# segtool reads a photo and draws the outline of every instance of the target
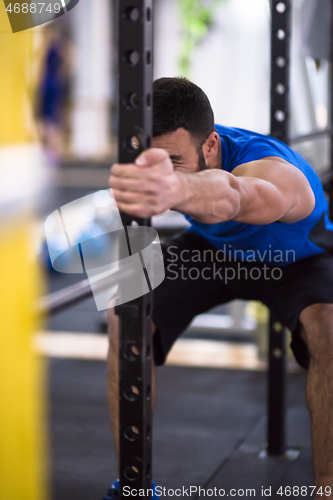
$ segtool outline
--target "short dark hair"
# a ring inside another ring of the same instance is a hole
[[[153,86],[153,136],[156,137],[169,133],[174,132],[180,128],[183,128],[188,131],[197,143],[201,146],[210,134],[215,130],[213,110],[207,97],[203,90],[193,83],[185,78],[179,77],[164,77],[154,81]]]

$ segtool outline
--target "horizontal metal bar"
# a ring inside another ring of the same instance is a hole
[[[328,128],[321,130],[315,131],[310,133],[297,136],[293,137],[289,139],[289,143],[292,144],[305,141],[308,140],[314,139],[322,136],[328,134],[332,135],[333,133],[333,127],[328,127]]]
[[[132,275],[132,269],[119,269],[101,273],[89,279],[82,280],[80,282],[41,298],[37,301],[36,308],[37,313],[42,314],[53,314],[73,305],[93,295],[92,287],[94,288],[94,292],[101,291],[108,287],[116,285],[119,281]]]

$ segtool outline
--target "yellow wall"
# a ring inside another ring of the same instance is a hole
[[[15,211],[8,202],[4,207],[0,198],[0,408],[0,500],[46,500],[45,475],[45,434],[43,428],[43,377],[42,364],[32,348],[32,337],[36,329],[36,319],[33,313],[33,304],[36,297],[39,279],[33,256],[31,229],[31,218],[24,208],[25,204],[15,201]],[[28,145],[31,140],[31,130],[28,125],[31,120],[31,110],[29,110],[29,77],[34,36],[32,30],[12,35],[3,1],[0,1],[0,154],[5,147]],[[4,160],[0,165],[0,182],[10,174],[11,162],[10,157],[7,164]],[[19,163],[21,168],[25,169],[25,156]],[[20,184],[19,174],[15,183]],[[14,191],[8,195],[16,196]]]
[[[4,4],[1,0],[0,5],[0,70],[1,74],[0,83],[0,107],[1,111],[0,130],[0,145],[7,145],[19,142],[29,141],[31,135],[28,129],[28,82],[29,72],[31,65],[31,57],[33,46],[33,29],[28,31],[15,34],[11,33],[11,29]]]
[[[45,500],[44,486],[45,468],[45,460],[43,456],[44,439],[42,400],[42,365],[32,348],[32,332],[36,331],[36,320],[31,311],[37,294],[38,274],[32,259],[32,244],[29,223],[15,221],[14,227],[2,227],[0,235],[0,402],[0,498],[14,500]]]

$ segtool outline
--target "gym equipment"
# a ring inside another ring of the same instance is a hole
[[[70,307],[93,295],[93,291],[101,291],[105,289],[109,290],[123,279],[132,276],[132,269],[124,269],[114,270],[98,274],[92,278],[83,280],[75,284],[53,293],[38,300],[35,309],[40,314],[53,314],[64,309],[65,308]]]
[[[147,490],[151,488],[152,466],[152,380],[151,376],[152,348],[151,316],[152,310],[152,287],[147,279],[150,293],[116,308],[116,313],[119,317],[120,334],[119,361],[119,442],[120,500],[124,497],[123,492],[125,487]],[[119,163],[132,163],[140,152],[151,145],[152,131],[153,37],[153,22],[152,0],[118,0],[116,4],[118,55],[118,102],[119,124],[118,140],[119,148]],[[140,226],[151,226],[151,221],[133,218],[123,214],[122,219],[124,227],[129,226],[135,221]],[[130,256],[132,252],[128,236],[127,241]]]
[[[300,142],[328,134],[331,136],[331,170],[320,178],[324,187],[328,191],[330,200],[333,201],[333,130],[332,126],[320,131],[315,131],[311,133],[289,138],[289,124],[290,110],[289,95],[290,63],[291,23],[291,14],[292,0],[271,0],[271,71],[270,94],[271,101],[270,120],[271,135],[288,144]],[[285,399],[286,329],[271,315],[269,325],[269,359],[268,382],[268,412],[267,445],[266,451],[268,455],[279,456],[284,456],[290,459],[295,458],[294,450],[288,450],[285,446]],[[333,65],[333,1],[331,1],[330,59],[331,69],[330,94],[332,97],[333,81],[332,71]],[[333,218],[333,203],[330,202],[330,218]],[[331,96],[331,118],[333,115],[333,100]]]
[[[152,297],[148,294],[143,297],[117,307],[117,313],[120,317],[121,339],[119,356],[120,366],[120,498],[124,486],[147,489],[151,487],[151,444],[152,440],[151,397],[151,321]],[[119,163],[133,162],[137,154],[151,144],[152,86],[152,0],[117,0],[118,56]],[[271,134],[287,143],[295,143],[325,134],[331,134],[331,170],[320,179],[333,200],[333,127],[296,137],[290,138],[288,129],[289,115],[289,69],[291,0],[271,0],[272,21],[271,34]],[[296,454],[285,448],[285,328],[271,316],[270,323],[269,364],[268,383],[268,424],[267,455],[295,458]],[[333,68],[333,16],[331,16],[330,61]],[[123,214],[122,219],[125,226],[131,225],[134,219]],[[150,220],[135,220],[139,225],[150,226]],[[329,217],[333,218],[333,205],[331,204]],[[330,115],[333,116],[333,98]],[[66,307],[65,298],[60,307]]]
[[[152,345],[151,319],[152,305],[152,288],[146,271],[149,293],[139,298],[117,307],[116,312],[120,317],[119,382],[119,403],[120,425],[119,434],[120,456],[120,500],[125,487],[147,490],[151,489],[152,460],[152,384],[151,379]],[[117,0],[115,17],[117,25],[118,65],[118,121],[119,163],[132,163],[140,152],[151,145],[152,131],[152,97],[153,67],[152,63],[153,23],[152,0]],[[40,310],[56,311],[91,294],[87,286],[87,282],[83,282],[44,300],[39,306]],[[125,229],[129,255],[134,254],[126,227],[131,226],[133,222],[145,227],[151,226],[150,220],[135,219],[121,213],[122,222]],[[143,231],[142,249],[149,245],[145,240],[147,232]],[[114,274],[114,278],[119,280],[121,276]],[[102,283],[99,275],[96,282]]]
[[[271,100],[270,119],[270,131],[271,135],[288,144],[289,140],[288,134],[290,110],[289,101],[290,41],[291,9],[291,0],[274,0],[271,4],[271,83],[270,96]],[[286,365],[286,329],[270,313],[269,328],[269,342],[268,397],[267,448],[267,455],[285,456],[285,387]]]

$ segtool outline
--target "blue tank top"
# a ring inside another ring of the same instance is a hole
[[[328,204],[319,178],[309,163],[299,154],[277,139],[250,131],[216,125],[216,129],[221,139],[222,169],[230,173],[239,165],[271,156],[280,157],[301,170],[306,177],[315,195],[315,206],[313,212],[305,219],[292,223],[275,222],[265,225],[256,225],[231,221],[212,224],[205,224],[186,216],[191,224],[188,230],[200,235],[229,256],[238,260],[252,262],[263,262],[279,266],[284,266],[298,260],[333,248],[333,225],[328,216]]]

